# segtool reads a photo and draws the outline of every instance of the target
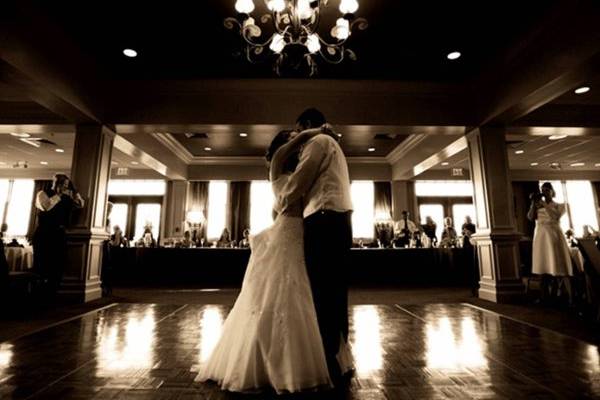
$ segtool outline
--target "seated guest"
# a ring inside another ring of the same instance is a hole
[[[144,231],[143,236],[137,241],[136,246],[139,247],[143,247],[152,248],[157,247],[157,243],[154,237],[150,228],[146,227]]]
[[[463,237],[463,247],[468,247],[472,246],[471,242],[471,238],[474,233],[476,233],[476,229],[475,224],[473,224],[471,217],[467,215],[461,228]]]
[[[584,225],[583,228],[583,233],[582,238],[585,239],[590,239],[598,236],[598,232],[593,229],[590,225]]]
[[[572,229],[568,229],[565,233],[565,236],[570,247],[576,247],[578,246],[575,237],[574,233]]]
[[[224,228],[220,237],[216,244],[216,247],[221,248],[231,247],[232,239],[231,241],[231,236],[229,230],[226,228]]]
[[[183,239],[179,242],[179,246],[177,247],[186,248],[191,248],[195,243],[192,239],[192,235],[189,230],[185,230]]]
[[[249,229],[245,229],[243,232],[243,237],[240,241],[238,246],[240,247],[238,248],[248,248],[250,247],[249,238],[250,233]]]
[[[426,218],[426,222],[422,227],[423,231],[429,239],[430,243],[432,247],[437,243],[437,239],[436,235],[437,225],[433,220],[431,216],[427,216]]]
[[[113,233],[110,237],[109,245],[115,247],[128,247],[128,241],[126,237],[124,236],[122,231],[118,224],[113,227]]]
[[[6,245],[6,247],[12,247],[23,248],[24,246],[18,242],[16,238],[13,238],[11,242]]]
[[[397,247],[404,247],[410,244],[410,240],[414,233],[419,231],[415,223],[409,219],[409,212],[405,210],[402,212],[402,216],[400,220],[394,223],[394,245]]]
[[[441,236],[440,247],[455,247],[457,238],[457,234],[455,228],[454,230],[452,218],[446,217],[444,220],[444,229]]]

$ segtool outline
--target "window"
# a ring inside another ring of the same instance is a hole
[[[352,220],[353,236],[356,238],[361,238],[372,239],[374,236],[374,225],[375,221],[374,214],[374,185],[372,181],[354,181],[351,185],[351,195],[353,206]]]
[[[142,238],[145,226],[151,226],[152,234],[155,240],[159,237],[159,232],[161,209],[161,205],[154,203],[139,203],[136,208],[135,234],[133,238],[137,239]]]
[[[576,236],[581,236],[583,233],[583,225],[590,225],[593,229],[598,230],[598,218],[595,205],[592,184],[588,181],[567,181],[565,185],[566,186],[567,200],[568,201],[572,227]]]
[[[460,196],[469,197],[473,197],[473,187],[471,181],[415,181],[415,192],[417,196],[428,197],[446,197],[451,196],[456,197]]]
[[[224,181],[210,181],[209,185],[208,202],[207,238],[210,240],[214,240],[215,238],[219,238],[226,225],[226,214],[228,199],[228,183]]]
[[[138,180],[118,179],[114,180],[110,179],[108,186],[108,195],[154,195],[161,196],[165,194],[166,190],[166,184],[164,180]]]
[[[473,204],[454,204],[452,207],[453,221],[456,232],[460,235],[462,234],[462,226],[464,222],[466,216],[470,216],[472,220],[473,224],[477,225],[476,220],[475,209]]]
[[[251,185],[250,202],[250,229],[252,234],[256,234],[268,227],[273,223],[272,215],[272,211],[274,203],[274,196],[271,184],[269,181],[252,181]]]
[[[4,213],[5,209],[8,204],[8,196],[9,184],[9,180],[3,179],[4,180],[0,180],[0,221],[2,221],[4,217]]]
[[[129,208],[127,203],[114,203],[110,217],[110,224],[111,224],[110,228],[112,233],[112,229],[116,224],[120,227],[122,231],[124,236],[127,236],[128,232],[127,233],[128,212]]]
[[[16,180],[0,180],[0,222],[8,224],[7,236],[24,236],[27,234],[33,200],[34,180],[18,179]]]
[[[439,233],[443,229],[444,225],[444,208],[442,204],[423,204],[419,206],[419,211],[422,225],[426,224],[426,217],[430,216],[436,224],[436,237],[440,238],[439,237]]]

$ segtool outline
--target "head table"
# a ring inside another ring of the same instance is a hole
[[[33,266],[33,251],[31,247],[5,247],[4,250],[5,254],[8,264],[10,272],[21,272],[30,270]]]
[[[155,285],[190,284],[205,286],[219,285],[240,286],[251,254],[250,249],[226,248],[111,248],[105,266],[110,269],[110,279],[116,284],[138,285],[143,284]],[[459,248],[421,248],[417,249],[406,248],[402,249],[352,249],[348,267],[348,273],[339,279],[346,279],[350,285],[378,285],[429,284],[442,285],[467,284],[473,272],[474,266],[474,255],[472,250]]]

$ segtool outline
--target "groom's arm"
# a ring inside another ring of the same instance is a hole
[[[325,136],[317,136],[306,144],[299,158],[299,162],[294,172],[289,178],[277,199],[275,208],[279,213],[283,212],[291,205],[299,201],[308,191],[318,176],[322,162],[326,155],[325,148],[321,141],[326,140]]]

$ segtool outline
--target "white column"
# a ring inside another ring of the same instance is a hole
[[[510,183],[504,128],[490,127],[481,127],[467,134],[469,147],[471,174],[474,190],[474,201],[476,209],[478,228],[474,238],[477,244],[480,278],[479,298],[495,302],[509,302],[518,301],[525,291],[520,277],[519,246],[520,234],[517,230],[514,218],[512,187]]]
[[[64,297],[77,301],[87,302],[101,297],[100,278],[102,259],[102,243],[109,236],[105,228],[106,220],[107,188],[110,175],[111,159],[115,133],[106,127],[99,125],[77,125],[71,172],[71,178],[75,186],[85,200],[84,208],[76,212],[67,233],[67,263],[59,294]]]

